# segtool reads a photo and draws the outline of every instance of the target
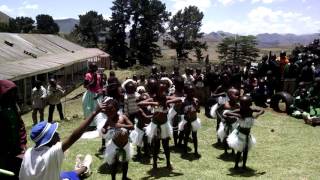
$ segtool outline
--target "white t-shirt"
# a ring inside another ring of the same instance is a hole
[[[60,180],[60,176],[62,161],[63,163],[64,154],[62,150],[62,144],[63,143],[59,142],[54,145],[55,146],[50,147],[44,146],[37,148],[30,148],[26,151],[21,167],[19,175],[20,180]]]

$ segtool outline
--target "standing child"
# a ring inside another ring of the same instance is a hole
[[[102,111],[107,115],[108,118],[102,130],[103,133],[107,135],[105,136],[106,140],[105,160],[111,167],[111,172],[112,180],[115,180],[117,171],[117,167],[120,160],[122,163],[122,179],[127,179],[128,165],[128,161],[130,160],[131,156],[132,149],[131,144],[128,140],[129,138],[129,134],[128,130],[133,129],[133,125],[128,118],[124,115],[118,115],[119,106],[116,100],[108,98],[103,102],[106,104],[106,108]]]
[[[230,118],[234,118],[238,119],[239,126],[228,136],[227,141],[229,146],[233,149],[237,151],[234,168],[237,169],[240,167],[238,166],[240,159],[242,153],[243,155],[243,169],[246,169],[246,164],[247,160],[248,152],[256,142],[255,138],[250,134],[251,127],[252,127],[254,123],[254,119],[255,119],[264,113],[264,110],[261,109],[251,108],[252,102],[252,100],[250,96],[244,96],[240,97],[240,108],[230,112],[227,112],[224,114]],[[256,113],[255,115],[252,113]]]
[[[225,155],[226,154],[228,153],[227,151],[228,147],[227,140],[228,135],[235,129],[238,125],[234,119],[232,118],[224,117],[224,121],[221,121],[220,124],[217,134],[221,142],[223,142]],[[238,90],[234,88],[230,88],[227,93],[229,98],[229,102],[228,100],[224,105],[222,113],[223,116],[225,113],[239,108],[239,106],[238,102],[240,94],[239,90]]]
[[[44,110],[46,103],[45,101],[47,96],[47,92],[45,88],[42,85],[41,81],[36,80],[35,86],[32,90],[32,91],[31,95],[33,112],[32,113],[33,125],[37,124],[37,112],[39,112],[40,116],[40,121],[43,121],[44,119]]]
[[[130,138],[133,144],[137,146],[137,159],[140,159],[142,156],[141,150],[142,146],[144,148],[145,156],[149,156],[149,147],[146,134],[145,131],[145,129],[151,121],[152,115],[151,111],[146,107],[145,106],[140,108],[137,114],[137,122],[135,125],[134,129],[130,134]],[[140,102],[149,98],[147,94],[143,94],[139,97],[138,102]]]
[[[173,103],[181,100],[173,97],[166,96],[167,88],[167,82],[160,81],[158,85],[157,92],[154,96],[137,104],[140,106],[153,106],[153,117],[151,122],[146,128],[146,133],[148,137],[149,143],[152,142],[153,146],[153,168],[157,170],[157,160],[160,149],[160,141],[162,141],[162,144],[166,158],[167,168],[172,170],[172,166],[170,162],[170,158],[169,141],[172,134],[172,128],[167,118],[168,112],[168,104]]]
[[[124,113],[134,125],[135,121],[135,120],[138,110],[139,112],[139,109],[137,105],[137,97],[138,95],[136,93],[136,85],[132,79],[128,79],[122,84],[122,88],[125,89],[124,102]]]
[[[187,145],[189,138],[191,132],[193,140],[194,146],[194,153],[196,157],[200,156],[198,152],[198,146],[197,131],[200,127],[201,125],[200,120],[197,116],[197,113],[201,112],[200,111],[200,107],[198,99],[194,97],[195,93],[195,89],[193,85],[190,84],[185,87],[186,97],[183,102],[182,104],[182,108],[184,115],[182,116],[182,120],[179,124],[179,128],[180,134],[179,133],[180,139],[184,136],[184,150],[186,154],[187,152]]]

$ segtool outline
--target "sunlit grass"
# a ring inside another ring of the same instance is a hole
[[[183,156],[172,148],[171,155],[171,160],[175,170],[171,172],[165,169],[165,161],[163,153],[160,153],[159,170],[155,172],[151,170],[153,164],[130,161],[128,176],[133,179],[204,179],[232,179],[236,178],[267,179],[319,179],[320,175],[320,128],[305,125],[302,120],[298,120],[290,117],[285,114],[279,114],[267,109],[266,113],[257,120],[252,130],[252,134],[257,138],[257,145],[249,153],[247,165],[251,170],[247,172],[239,173],[232,171],[234,164],[233,158],[222,157],[223,151],[215,145],[216,141],[215,128],[215,120],[206,118],[202,111],[199,115],[202,121],[202,127],[198,132],[200,159],[193,158],[193,143],[188,143],[191,150],[189,156]],[[110,175],[103,164],[103,160],[95,155],[101,144],[101,139],[95,139],[91,140],[78,140],[65,154],[65,160],[63,164],[63,170],[71,170],[74,168],[75,158],[77,154],[92,154],[94,158],[92,168],[93,174],[87,179],[94,180],[99,180],[110,179]],[[69,101],[64,106],[66,115],[70,120],[60,122],[59,131],[63,139],[69,135],[79,124],[83,119],[81,103],[81,98]],[[29,135],[32,122],[30,112],[23,116]],[[81,86],[66,97],[68,99],[84,91]],[[132,72],[126,71],[126,73],[116,74],[122,79],[127,76],[131,76]],[[54,118],[57,119],[59,114],[55,111]],[[30,138],[27,145],[32,146]],[[120,172],[117,178],[121,178]],[[45,118],[49,109],[46,110]],[[173,146],[172,140],[170,145]]]

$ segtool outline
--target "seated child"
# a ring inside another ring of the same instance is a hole
[[[90,165],[92,161],[92,157],[88,154],[85,158],[82,165],[78,166],[74,171],[66,172],[60,174],[61,168],[62,163],[64,158],[64,152],[68,149],[79,139],[86,129],[94,119],[94,118],[101,110],[105,108],[105,104],[100,104],[96,109],[86,120],[81,122],[80,126],[74,130],[70,136],[62,142],[60,142],[60,138],[57,131],[58,123],[54,123],[52,124],[45,121],[41,122],[37,124],[32,128],[30,137],[35,143],[35,147],[29,148],[26,152],[20,169],[19,178],[22,180],[57,180],[61,179],[78,180],[81,176],[89,174],[90,169]]]

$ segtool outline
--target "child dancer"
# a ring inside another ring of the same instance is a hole
[[[123,162],[122,163],[122,179],[127,179],[128,165],[128,161],[130,160],[131,156],[132,149],[131,145],[128,140],[129,136],[128,129],[133,129],[133,125],[128,118],[124,115],[119,115],[118,113],[119,107],[117,101],[109,98],[104,101],[106,107],[102,111],[107,115],[108,119],[105,124],[102,130],[106,135],[106,140],[105,159],[107,163],[111,166],[111,172],[112,180],[115,180],[117,171],[117,166],[119,161]]]
[[[224,150],[225,154],[229,153],[227,151],[228,147],[227,140],[228,135],[235,129],[238,125],[233,118],[229,118],[224,116],[224,121],[220,122],[220,124],[219,128],[217,132],[218,137],[223,144],[224,146]],[[229,98],[229,102],[228,100],[224,105],[222,115],[223,115],[226,113],[239,108],[239,106],[238,102],[240,93],[239,90],[238,90],[234,88],[230,88],[227,93]]]
[[[160,141],[162,141],[162,144],[166,158],[167,162],[167,168],[172,170],[172,166],[170,162],[169,140],[172,135],[172,127],[167,119],[168,111],[168,104],[177,102],[181,100],[173,97],[166,96],[167,88],[166,82],[160,81],[159,86],[158,84],[157,92],[154,97],[148,99],[137,104],[140,106],[153,106],[153,117],[151,122],[146,128],[146,133],[148,137],[149,143],[152,142],[153,146],[153,168],[156,169],[157,167],[157,161],[158,155],[160,148]]]
[[[141,148],[144,147],[144,151],[146,156],[149,156],[149,146],[147,141],[147,137],[145,133],[145,126],[146,128],[151,121],[152,115],[152,114],[147,107],[141,107],[138,112],[137,115],[137,122],[135,125],[134,129],[130,134],[130,138],[133,144],[137,146],[137,159],[140,159],[142,156],[141,152]],[[142,94],[138,100],[138,102],[148,99],[148,95],[146,94]]]
[[[248,153],[249,149],[254,145],[256,141],[254,137],[250,134],[251,127],[252,127],[254,123],[254,119],[263,114],[264,110],[261,109],[251,108],[252,102],[252,100],[250,96],[244,96],[240,97],[240,109],[235,110],[231,112],[227,112],[224,114],[230,118],[233,118],[238,119],[239,126],[228,136],[227,141],[229,146],[233,149],[237,151],[234,168],[237,169],[239,168],[238,164],[240,160],[241,154],[243,154],[243,169],[246,169],[246,165]],[[255,115],[252,113],[256,113]]]
[[[136,95],[136,85],[132,79],[128,79],[122,84],[122,88],[124,88],[126,92],[124,96],[124,113],[134,125],[135,122],[135,119],[139,109],[137,105],[137,100],[138,92]]]
[[[200,127],[201,125],[200,120],[197,116],[197,112],[200,112],[200,107],[198,99],[194,97],[195,93],[195,89],[193,85],[188,85],[185,87],[186,97],[182,103],[182,107],[184,115],[182,116],[182,120],[179,124],[180,137],[181,139],[184,135],[184,150],[186,154],[187,152],[187,145],[190,134],[191,132],[193,138],[194,148],[195,152],[194,153],[196,157],[199,157],[198,150],[198,146],[197,131]]]

